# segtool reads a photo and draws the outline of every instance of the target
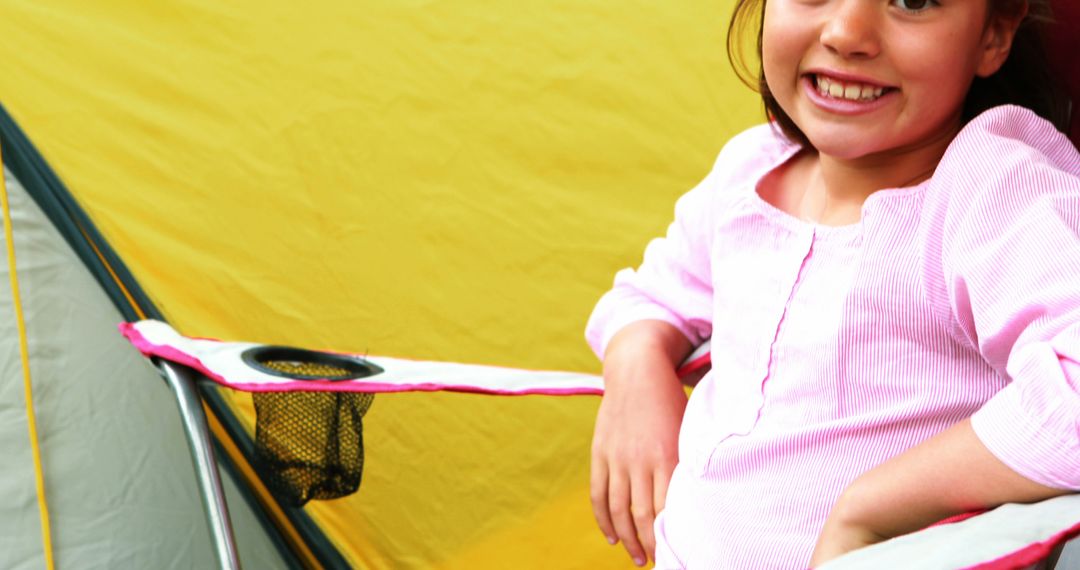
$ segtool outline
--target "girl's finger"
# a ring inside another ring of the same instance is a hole
[[[609,544],[616,544],[617,536],[610,517],[608,504],[609,486],[608,464],[599,457],[594,454],[590,475],[590,496],[594,517],[601,531],[605,536]]]
[[[638,538],[631,510],[631,481],[626,471],[614,471],[609,474],[609,491],[608,506],[614,528],[624,547],[636,565],[643,566],[647,558]]]
[[[635,476],[632,480],[631,493],[632,517],[639,538],[644,550],[651,559],[655,552],[655,542],[653,532],[653,524],[655,516],[654,503],[654,491],[653,478],[650,472],[645,471]]]
[[[666,503],[666,496],[672,474],[671,470],[660,467],[654,474],[653,478],[654,482],[653,488],[654,496],[653,501],[654,513],[660,513],[663,509]]]

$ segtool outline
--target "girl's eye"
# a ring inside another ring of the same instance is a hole
[[[894,3],[901,9],[908,12],[921,12],[937,4],[936,0],[893,0]]]

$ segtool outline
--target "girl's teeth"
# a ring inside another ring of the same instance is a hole
[[[885,88],[855,83],[845,84],[839,81],[829,79],[818,75],[817,80],[817,89],[821,95],[836,98],[841,98],[854,101],[871,101],[881,96]]]

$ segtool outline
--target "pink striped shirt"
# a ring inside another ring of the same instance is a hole
[[[967,124],[951,145],[931,179],[915,187],[880,190],[866,199],[859,224],[831,228],[801,221],[763,202],[754,188],[760,179],[799,150],[763,125],[740,134],[725,146],[707,179],[679,200],[667,237],[650,242],[639,270],[622,270],[595,309],[585,335],[598,355],[618,328],[638,319],[659,319],[675,325],[695,344],[711,336],[713,368],[692,393],[680,433],[679,458],[663,511],[656,522],[658,568],[805,569],[826,514],[842,490],[859,474],[971,415],[977,435],[996,456],[1025,477],[1052,487],[1080,489],[1080,157],[1067,139],[1028,110],[1000,106]]]

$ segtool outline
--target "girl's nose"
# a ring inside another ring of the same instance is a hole
[[[828,11],[822,28],[820,42],[829,50],[845,58],[871,58],[876,56],[880,49],[878,30],[880,12],[877,0],[830,0],[833,9]]]

